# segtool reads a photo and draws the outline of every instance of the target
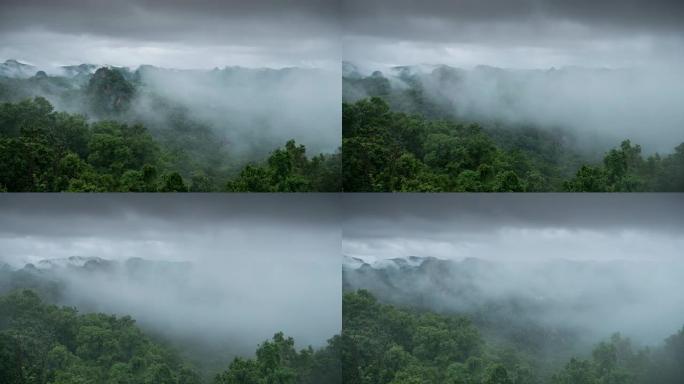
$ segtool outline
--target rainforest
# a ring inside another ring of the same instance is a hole
[[[380,303],[368,290],[346,293],[344,298],[343,349],[343,383],[404,384],[425,384],[440,383],[461,384],[472,383],[495,384],[525,384],[540,383],[563,384],[588,384],[611,383],[619,384],[654,383],[679,383],[684,374],[681,363],[684,353],[684,327],[675,331],[656,348],[636,348],[629,339],[617,333],[597,343],[587,357],[575,357],[551,363],[542,356],[544,352],[529,350],[545,336],[534,331],[518,334],[513,345],[489,341],[469,317],[456,314],[443,314]]]
[[[295,194],[207,194],[200,198],[192,194],[5,194],[0,200],[0,330],[0,384],[57,384],[98,383],[137,384],[298,384],[341,383],[341,295],[339,253],[339,229],[331,219],[335,214],[334,197],[324,193],[309,197]],[[285,239],[292,242],[286,254],[279,244]]]
[[[10,192],[70,191],[75,192],[113,191],[128,192],[210,192],[214,191],[257,192],[340,191],[340,156],[337,151],[339,118],[334,110],[328,110],[326,96],[303,102],[318,92],[334,95],[323,86],[331,77],[327,71],[311,69],[255,69],[231,67],[212,71],[179,71],[146,66],[133,70],[127,68],[87,65],[61,67],[50,74],[14,60],[7,60],[0,68],[0,189]]]
[[[278,333],[258,346],[253,358],[238,358],[225,362],[225,370],[210,378],[202,378],[203,373],[179,356],[178,352],[157,338],[151,337],[141,330],[130,316],[118,316],[101,313],[80,314],[74,307],[61,307],[45,303],[33,290],[18,290],[0,297],[0,378],[6,384],[43,383],[114,383],[197,384],[204,383],[227,384],[296,383],[340,383],[339,337],[331,339],[328,346],[319,350],[309,349],[295,350],[293,339]]]
[[[364,76],[352,63],[345,63],[343,82],[343,189],[352,192],[615,192],[684,191],[684,144],[681,140],[679,113],[668,113],[655,119],[650,118],[652,106],[621,96],[615,99],[605,93],[586,94],[580,85],[589,82],[601,90],[619,88],[621,95],[644,94],[645,90],[629,81],[630,76],[642,76],[641,72],[572,69],[543,71],[517,71],[487,67],[465,70],[444,65],[391,67],[388,76],[378,70]],[[659,107],[673,111],[675,107],[666,99]],[[646,133],[646,127],[663,133],[653,136]],[[645,152],[638,140],[647,141],[649,152]],[[647,103],[657,103],[649,95]],[[667,81],[660,77],[652,83]]]
[[[342,283],[343,288],[342,359],[344,383],[365,384],[603,384],[680,383],[684,374],[684,303],[682,299],[684,264],[680,256],[682,198],[677,194],[528,194],[397,194],[354,194],[344,201]]]

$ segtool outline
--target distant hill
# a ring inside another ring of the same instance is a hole
[[[20,268],[11,268],[8,264],[0,267],[0,294],[19,289],[32,289],[40,294],[51,303],[64,304],[71,303],[69,297],[75,288],[86,282],[102,279],[109,281],[127,281],[131,283],[142,284],[159,279],[170,285],[178,285],[183,279],[192,269],[192,264],[188,262],[157,261],[138,258],[130,258],[123,261],[112,260],[91,256],[73,256],[66,258],[50,258],[27,264]],[[89,302],[85,301],[84,304],[96,306],[96,302]]]
[[[0,76],[10,77],[17,78],[27,78],[35,75],[38,70],[36,67],[13,59],[7,59],[4,63],[0,63]]]
[[[662,294],[669,287],[677,286],[684,290],[684,283],[676,277],[684,271],[682,265],[665,266],[655,263],[620,260],[600,262],[550,259],[546,261],[497,261],[472,258],[461,260],[445,260],[429,257],[414,257],[366,262],[357,258],[345,257],[343,268],[343,287],[346,292],[365,288],[385,302],[445,313],[468,313],[483,324],[497,324],[500,331],[508,327],[510,331],[533,324],[558,331],[580,330],[584,333],[595,333],[599,338],[606,335],[619,323],[623,331],[645,341],[656,341],[664,337],[654,329],[648,334],[641,333],[643,321],[664,322],[659,329],[677,329],[684,318],[684,309],[675,298]],[[665,309],[657,304],[658,300],[665,300],[675,306]],[[649,320],[638,317],[646,316]]]

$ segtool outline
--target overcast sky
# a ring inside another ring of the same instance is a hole
[[[184,261],[207,261],[213,258],[229,260],[251,257],[288,261],[315,260],[340,254],[334,249],[326,249],[328,238],[324,236],[311,236],[311,233],[325,234],[340,226],[335,221],[335,206],[331,197],[323,195],[300,196],[294,195],[163,195],[102,195],[96,196],[44,195],[10,195],[0,198],[0,238],[3,243],[0,258],[6,261],[24,263],[46,258],[76,256],[95,256],[114,259],[125,259],[129,257]],[[295,243],[303,252],[293,252],[283,255],[281,241],[298,237],[310,239],[304,243]]]
[[[513,68],[545,68],[576,65],[591,67],[637,67],[654,65],[679,66],[684,55],[684,2],[677,0],[580,0],[574,1],[552,0],[343,0],[344,59],[371,67],[416,64],[447,64],[464,67],[470,67],[481,64]]]
[[[386,196],[368,195],[346,195],[343,204],[343,254],[370,260],[411,256],[431,256],[448,259],[460,259],[471,257],[490,259],[519,260],[555,258],[574,260],[608,260],[621,259],[667,261],[676,260],[682,261],[681,252],[684,246],[684,196],[679,194],[605,194],[601,195],[561,194],[476,195],[448,194],[435,195],[395,194]]]
[[[300,345],[321,345],[340,330],[341,310],[340,230],[336,195],[240,194],[158,195],[30,195],[20,194],[0,196],[0,261],[16,266],[44,259],[74,256],[92,256],[115,260],[137,257],[152,260],[189,261],[193,264],[181,278],[165,276],[161,272],[133,282],[127,275],[85,276],[67,273],[69,302],[97,303],[97,310],[132,315],[145,324],[153,324],[155,328],[189,337],[225,342],[251,352],[257,344],[280,330],[295,337]]]
[[[118,0],[4,0],[0,5],[0,59],[16,58],[41,66],[76,64],[84,62],[132,66],[147,64],[179,68],[208,68],[238,65],[253,67],[313,66],[337,67],[341,54],[347,60],[372,66],[443,63],[467,67],[482,64],[519,68],[543,68],[573,65],[601,67],[625,67],[655,65],[679,65],[684,57],[684,3],[676,0],[607,0],[603,1],[527,0],[262,0],[254,1],[232,0]]]
[[[116,0],[3,0],[0,4],[0,59],[17,59],[41,66],[67,65],[84,63],[107,64],[133,67],[144,64],[176,68],[210,68],[236,65],[252,67],[274,67],[295,66],[335,68],[339,66],[340,46],[339,39],[339,2],[335,0],[262,0],[254,1],[232,0]]]

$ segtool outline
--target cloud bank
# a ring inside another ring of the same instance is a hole
[[[684,324],[684,301],[679,293],[683,290],[684,258],[680,255],[684,242],[684,220],[679,213],[684,206],[684,196],[678,194],[584,195],[551,194],[503,195],[409,195],[388,196],[356,195],[343,199],[343,253],[347,256],[343,279],[349,289],[367,288],[383,298],[404,305],[421,305],[437,311],[460,312],[497,318],[505,324],[541,324],[551,330],[572,330],[591,341],[620,331],[642,343],[657,344]],[[350,257],[364,259],[368,265],[364,266]],[[417,259],[410,256],[433,257],[437,259]]]
[[[351,61],[380,65],[403,65],[423,63],[440,63],[466,67],[482,64],[514,68],[548,68],[554,66],[624,67],[660,65],[671,65],[682,61],[683,31],[680,21],[684,15],[684,6],[678,1],[645,1],[641,0],[592,2],[583,0],[570,2],[558,0],[484,0],[433,0],[419,3],[409,0],[390,1],[386,0],[348,0],[343,3],[344,59]]]
[[[300,346],[322,346],[328,338],[340,331],[341,313],[341,290],[339,252],[340,237],[335,196],[235,195],[156,196],[132,195],[65,196],[60,195],[13,195],[1,197],[0,204],[3,214],[0,221],[0,262],[18,267],[27,262],[76,256],[95,257],[112,260],[118,264],[88,271],[69,269],[56,271],[55,275],[65,280],[65,303],[80,305],[92,310],[132,315],[147,329],[169,336],[240,353],[252,353],[256,345],[280,330],[294,337]],[[142,258],[142,261],[124,262],[130,258]]]
[[[340,52],[339,41],[338,2],[330,0],[321,1],[299,0],[284,2],[272,0],[246,2],[234,0],[224,1],[215,0],[185,1],[142,0],[104,1],[65,0],[49,1],[41,0],[19,1],[3,1],[0,10],[0,57],[20,59],[41,66],[49,66],[87,63],[133,66],[147,64],[185,69],[222,67],[228,65],[239,65],[251,67],[279,67],[292,66],[337,67]]]

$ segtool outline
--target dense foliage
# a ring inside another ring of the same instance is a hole
[[[583,165],[577,172],[574,178],[565,182],[564,186],[567,191],[607,192],[677,191],[684,191],[684,142],[676,147],[674,153],[662,157],[656,154],[644,159],[639,145],[633,145],[627,140],[621,143],[620,147],[610,150],[605,156],[601,165]]]
[[[341,383],[340,340],[339,335],[330,340],[326,348],[316,351],[309,347],[298,352],[295,348],[293,339],[284,337],[283,333],[277,333],[271,341],[267,341],[260,345],[256,352],[256,358],[250,359],[236,358],[230,365],[229,369],[216,377],[215,384],[316,384],[324,383],[329,384]]]
[[[379,303],[369,292],[361,290],[355,293],[346,293],[343,300],[343,382],[351,384],[388,384],[503,383],[534,383],[530,366],[522,359],[513,353],[496,350],[486,345],[478,331],[467,318],[460,316],[446,316],[428,312],[417,312]]]
[[[102,67],[97,70],[91,78],[85,91],[90,104],[90,109],[96,114],[100,116],[115,116],[128,110],[135,94],[135,89],[132,84],[128,82],[120,71]]]
[[[581,156],[565,148],[555,135],[532,129],[504,130],[485,130],[477,124],[461,124],[452,119],[429,119],[416,115],[393,111],[385,100],[379,96],[343,104],[343,190],[348,191],[496,191],[501,192],[562,191],[684,191],[684,144],[680,145],[673,154],[663,157],[656,154],[645,159],[641,155],[641,149],[628,141],[606,154],[602,166],[582,165]]]
[[[236,191],[339,191],[339,155],[321,155],[308,159],[303,146],[289,141],[284,148],[273,151],[264,164],[248,165],[224,185],[219,184],[222,178],[214,171],[177,169],[177,165],[182,162],[183,154],[153,137],[145,126],[138,124],[127,124],[112,120],[88,121],[81,115],[55,111],[46,99],[40,97],[15,103],[0,104],[0,190],[15,192],[40,191],[90,191],[177,192],[192,191],[197,192],[223,190]],[[94,100],[103,114],[114,113],[125,101],[119,95]]]
[[[0,382],[7,384],[41,383],[68,384],[86,383],[149,384],[191,384],[200,382],[199,376],[190,368],[182,364],[171,351],[146,336],[129,316],[119,317],[102,314],[79,314],[74,308],[60,307],[44,304],[33,291],[19,291],[0,298]]]
[[[290,143],[279,149],[289,138],[285,132],[301,138],[301,124],[277,117],[273,110],[278,98],[249,103],[235,110],[242,99],[221,99],[222,95],[238,92],[238,88],[266,95],[280,90],[289,80],[307,78],[305,71],[250,70],[237,68],[204,72],[179,72],[144,66],[132,72],[127,68],[84,66],[63,67],[64,75],[50,76],[41,71],[34,76],[23,78],[0,75],[0,191],[202,191],[249,191],[272,192],[305,191],[341,191],[340,155],[331,153],[307,157],[303,146]],[[184,87],[191,87],[198,95],[187,97]]]
[[[288,141],[284,148],[278,149],[272,153],[264,164],[247,165],[237,177],[227,183],[226,187],[227,191],[242,192],[297,192],[314,191],[333,192],[341,190],[340,169],[340,154],[326,155],[321,154],[310,159],[306,155],[306,151],[304,145],[298,145],[293,141]]]
[[[343,301],[343,323],[342,346],[343,382],[357,384],[476,384],[511,384],[534,383],[569,384],[639,384],[654,383],[669,384],[680,383],[684,375],[684,329],[669,337],[662,348],[634,350],[629,340],[617,334],[595,346],[589,359],[572,358],[549,377],[540,373],[545,362],[536,361],[520,351],[524,346],[514,349],[487,342],[470,320],[460,315],[438,314],[432,312],[398,308],[394,306],[380,303],[367,290],[345,293]]]
[[[670,384],[681,383],[684,378],[684,338],[684,328],[677,333],[667,338],[664,347],[653,351],[646,349],[635,351],[629,339],[625,338],[618,334],[614,334],[609,340],[599,343],[592,352],[590,359],[571,359],[563,369],[552,377],[552,384],[601,384],[605,383],[618,384],[644,384],[651,383]]]
[[[0,382],[4,384],[75,384],[80,383],[145,384],[189,384],[205,382],[199,372],[185,363],[171,350],[143,333],[129,316],[119,317],[102,314],[79,314],[76,309],[45,304],[32,290],[19,290],[0,297]],[[260,345],[253,359],[235,358],[226,371],[216,376],[212,382],[216,384],[330,384],[341,383],[340,336],[330,339],[326,348],[315,350],[309,347],[296,352],[293,339],[278,333],[271,340]]]

